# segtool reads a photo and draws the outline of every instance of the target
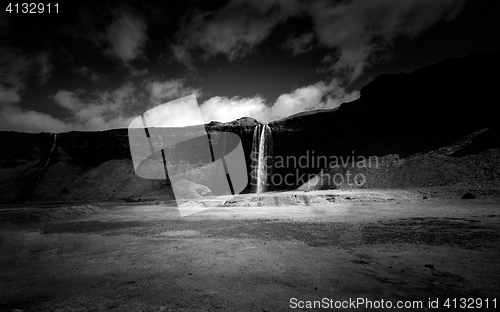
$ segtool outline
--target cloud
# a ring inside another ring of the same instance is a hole
[[[196,71],[193,58],[192,57],[185,47],[178,45],[172,45],[171,47],[171,51],[174,58],[174,59],[183,64],[191,71]]]
[[[231,61],[247,55],[253,51],[254,47],[267,38],[273,28],[278,24],[294,14],[298,7],[297,1],[271,0],[248,1],[236,0],[231,0],[217,12],[195,12],[181,28],[177,34],[178,45],[174,47],[173,52],[174,58],[185,64],[192,65],[190,51],[200,48],[203,52],[203,58],[209,58],[219,54],[225,55]]]
[[[56,104],[69,111],[73,116],[65,121],[69,128],[81,130],[101,130],[115,128],[126,127],[132,118],[125,113],[138,103],[140,99],[136,92],[136,88],[131,83],[127,83],[112,91],[96,92],[89,94],[83,94],[83,91],[75,92],[64,90],[60,90],[55,94],[52,97]]]
[[[50,63],[49,54],[47,53],[40,53],[35,59],[35,63],[36,63],[39,69],[38,73],[39,79],[41,85],[45,84],[52,76],[51,73],[54,68],[51,62]]]
[[[180,127],[194,125],[199,125],[204,123],[199,110],[195,95],[190,95],[173,100],[151,108],[145,112],[143,112],[145,117],[147,127]],[[131,128],[143,127],[144,125],[141,118],[135,118],[133,122],[128,127]]]
[[[178,98],[193,94],[197,96],[201,96],[201,90],[195,88],[185,87],[183,79],[172,79],[174,80],[162,81],[164,82],[156,81],[148,81],[146,84],[146,89],[148,90],[150,97],[150,102],[154,105],[158,105]]]
[[[0,110],[0,130],[28,132],[60,132],[72,130],[71,126],[56,118],[50,115],[35,111],[24,109],[16,105],[2,107]]]
[[[20,101],[19,91],[14,88],[7,88],[3,85],[0,85],[0,104],[5,104],[16,103]]]
[[[53,98],[58,105],[73,112],[76,112],[84,107],[84,104],[76,97],[74,92],[72,92],[64,90],[59,90],[53,97]]]
[[[69,114],[68,118],[61,120],[50,115],[22,108],[17,104],[20,100],[19,89],[6,88],[4,84],[0,85],[0,98],[5,102],[0,108],[0,130],[9,130],[31,132],[38,132],[42,131],[55,132],[74,130],[103,130],[117,128],[126,128],[137,115],[166,102],[180,98],[184,96],[194,94],[201,97],[201,90],[185,86],[182,78],[164,81],[153,81],[149,80],[141,84],[135,84],[129,81],[116,89],[109,91],[88,91],[81,89],[75,91],[61,90],[50,96],[56,105],[64,109]],[[192,124],[193,119],[184,112],[177,110],[167,111],[172,125],[181,125]],[[22,86],[22,81],[12,81]]]
[[[108,28],[104,37],[109,46],[106,50],[107,54],[117,58],[124,63],[128,63],[133,60],[144,56],[144,46],[147,40],[146,30],[147,28],[145,21],[125,10],[120,10],[114,21]]]
[[[78,17],[77,24],[73,27],[63,27],[60,32],[71,36],[76,39],[88,41],[103,50],[105,56],[118,60],[125,65],[136,59],[145,58],[144,48],[148,40],[147,33],[147,23],[145,19],[138,15],[133,13],[131,9],[127,7],[117,8],[113,13],[113,20],[109,23],[105,23],[106,27],[103,29],[100,21],[108,19],[109,12],[105,9],[89,6],[81,6],[78,10]]]
[[[375,62],[383,58],[390,52],[392,43],[399,35],[411,39],[440,20],[452,20],[461,9],[465,1],[445,0],[438,1],[430,0],[357,0],[346,2],[335,2],[322,0],[314,2],[308,7],[308,11],[315,24],[314,30],[317,38],[322,45],[336,50],[334,61],[328,67],[334,72],[346,74],[351,81],[358,77],[371,62]]]
[[[0,48],[0,130],[13,130],[29,132],[46,131],[64,131],[69,129],[63,122],[49,115],[28,109],[24,109],[19,106],[22,95],[26,88],[25,80],[34,74],[39,77],[42,84],[50,77],[50,73],[52,69],[47,54],[40,54],[34,57],[28,57],[19,49],[11,47]]]
[[[228,122],[243,117],[252,117],[262,122],[268,123],[273,120],[280,119],[299,112],[325,108],[333,108],[345,103],[359,98],[359,92],[348,93],[334,80],[329,83],[322,82],[296,89],[290,93],[283,94],[273,103],[269,105],[261,95],[245,98],[216,96],[209,99],[199,105],[199,110],[193,109],[191,101],[183,102],[187,95],[194,94],[195,90],[186,88],[182,91],[178,88],[182,86],[176,79],[163,83],[151,82],[148,86],[154,106],[151,109],[148,121],[151,125],[167,127],[178,127],[206,123],[213,121]],[[170,102],[167,98],[175,100]],[[75,105],[71,101],[69,105]],[[164,97],[167,93],[169,97]]]
[[[297,89],[290,93],[280,95],[272,107],[272,113],[271,115],[273,119],[279,119],[296,113],[318,109],[330,108],[334,108],[343,103],[352,101],[359,98],[359,92],[355,91],[348,93],[341,87],[336,79],[334,79],[328,84],[324,82],[318,82],[318,83]]]
[[[277,120],[299,112],[325,108],[334,108],[343,103],[352,101],[359,98],[359,92],[355,91],[348,93],[340,86],[337,80],[333,80],[329,83],[321,82],[311,85],[299,88],[290,93],[280,95],[275,102],[271,104],[267,104],[264,98],[260,96],[245,98],[241,98],[213,97],[203,103],[200,107],[204,120],[207,122],[214,120],[224,122],[233,120],[243,117],[252,117],[262,122],[269,122],[273,120]]]
[[[265,99],[260,96],[245,98],[234,97],[232,98],[217,96],[211,98],[203,103],[200,107],[200,111],[205,122],[215,121],[226,122],[234,120],[241,117],[253,117],[265,122],[270,121],[270,110],[265,101]]]
[[[92,82],[97,83],[106,79],[106,76],[104,75],[100,75],[90,68],[86,66],[81,66],[79,67],[74,69],[73,71],[78,74],[87,78],[92,81]]]
[[[216,12],[195,12],[188,18],[177,33],[177,43],[172,49],[173,58],[193,69],[193,51],[201,51],[201,58],[206,59],[218,55],[225,55],[230,61],[250,55],[256,46],[264,41],[276,26],[291,17],[308,18],[313,22],[313,28],[299,35],[288,37],[282,45],[285,50],[290,50],[294,54],[304,53],[314,48],[313,44],[331,49],[332,61],[323,69],[352,81],[361,75],[365,69],[373,63],[394,55],[392,46],[395,39],[401,36],[410,39],[440,21],[448,21],[456,17],[464,5],[465,0],[363,0],[341,1],[319,0],[302,2],[294,0],[255,1],[231,0]]]
[[[0,48],[0,94],[2,95],[0,98],[0,104],[8,105],[19,102],[20,98],[20,93],[23,92],[26,86],[23,79],[31,73],[32,59],[24,55],[24,54],[20,49],[9,47],[5,48]]]
[[[51,97],[57,105],[65,109],[70,113],[72,117],[65,120],[66,127],[75,130],[100,130],[116,128],[126,128],[135,117],[145,111],[158,105],[190,94],[201,95],[201,90],[184,86],[184,80],[178,79],[165,81],[148,81],[139,86],[129,82],[112,91],[104,91],[92,92],[60,90]],[[189,117],[181,111],[176,111],[167,114],[173,118],[172,124],[185,124],[189,121]]]
[[[133,77],[144,76],[148,74],[150,72],[146,68],[141,70],[137,69],[136,68],[131,66],[127,66],[129,70],[129,74],[128,78]]]
[[[0,28],[3,27],[8,28],[10,26],[9,19],[7,13],[2,10],[0,10]]]
[[[200,96],[201,90],[185,86],[183,80],[179,79],[165,81],[149,81],[139,86],[129,82],[112,91],[96,91],[92,92],[81,90],[74,91],[60,90],[51,96],[55,104],[69,112],[70,117],[63,120],[58,119],[50,115],[30,110],[25,110],[15,104],[4,105],[0,111],[1,129],[31,132],[38,132],[42,131],[55,132],[74,130],[102,130],[128,127],[132,120],[142,113],[163,104],[161,122],[167,126],[183,126],[201,123],[198,114],[189,114],[178,104],[174,105],[169,102],[193,94]],[[344,89],[340,87],[335,79],[329,83],[322,82],[296,89],[292,92],[280,95],[274,103],[270,104],[261,96],[242,98],[236,97],[230,98],[218,96],[208,99],[199,106],[202,118],[206,122],[214,120],[224,122],[230,121],[242,117],[253,117],[262,122],[267,122],[285,117],[299,112],[323,108],[334,108],[344,102],[351,101],[359,97],[359,92],[346,93]],[[12,102],[19,101],[16,94],[11,92],[10,96],[14,96]],[[10,91],[4,88],[0,92],[6,93]]]
[[[298,36],[289,36],[283,46],[284,50],[289,50],[291,51],[293,55],[304,53],[310,51],[313,47],[312,42],[314,38],[314,34],[312,33],[305,33]]]

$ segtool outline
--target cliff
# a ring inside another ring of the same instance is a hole
[[[458,144],[462,147],[452,154],[446,154],[446,161],[457,163],[457,171],[466,170],[467,174],[459,175],[464,182],[473,174],[467,162],[462,162],[464,156],[484,155],[476,160],[494,163],[498,158],[498,148],[500,144],[499,130],[496,119],[496,90],[498,83],[497,73],[500,68],[500,51],[487,53],[477,53],[461,59],[449,59],[410,73],[386,74],[379,76],[362,89],[360,99],[328,111],[302,113],[271,123],[274,134],[274,155],[280,157],[298,157],[308,155],[309,163],[315,164],[321,155],[329,157],[336,156],[339,161],[351,162],[352,158],[357,159],[372,156],[378,156],[381,162],[388,164],[384,159],[394,157],[404,160],[416,155],[436,154],[441,148]],[[439,183],[433,178],[419,179],[410,171],[405,171],[406,167],[397,166],[383,169],[388,171],[395,168],[394,174],[401,177],[396,180],[375,170],[382,178],[368,181],[365,187],[389,187],[442,185],[458,179],[439,178]],[[274,172],[283,175],[294,171],[299,174],[316,174],[325,168],[321,166],[293,167],[284,168],[274,168]],[[434,171],[436,166],[424,161],[419,170]],[[469,140],[464,139],[478,131],[484,131]],[[492,180],[479,173],[481,180]],[[342,168],[330,170],[334,175]],[[276,185],[277,188],[287,188],[287,185]],[[483,153],[493,148],[491,155]],[[452,170],[449,174],[456,177],[457,173]],[[491,170],[498,172],[498,167],[493,166]]]
[[[376,156],[379,162],[377,168],[353,168],[351,173],[363,173],[367,180],[362,187],[402,187],[465,184],[498,185],[500,173],[500,130],[497,124],[496,103],[495,98],[500,66],[500,52],[474,54],[462,59],[451,59],[408,73],[380,75],[361,90],[361,98],[334,109],[300,113],[271,123],[274,159],[273,176],[282,179],[275,179],[272,188],[276,190],[297,188],[304,183],[303,179],[315,174],[346,174],[346,166],[333,167],[324,165],[323,159],[336,159],[352,165],[352,160]],[[106,131],[61,133],[56,135],[47,133],[33,134],[10,132],[0,132],[1,153],[0,158],[0,203],[51,201],[114,200],[145,198],[172,199],[173,195],[170,181],[141,179],[135,174],[131,159],[127,128]],[[219,132],[233,132],[241,138],[247,166],[251,164],[253,129],[259,123],[253,118],[243,118],[229,123],[212,122],[204,126],[215,138]],[[324,183],[323,188],[336,188],[332,183]],[[288,175],[292,177],[286,183],[283,178]]]

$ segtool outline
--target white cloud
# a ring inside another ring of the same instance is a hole
[[[161,104],[178,98],[193,94],[197,96],[201,96],[201,90],[195,88],[185,87],[183,79],[172,79],[174,80],[162,81],[164,82],[156,81],[150,81],[146,83],[146,88],[149,92],[150,98],[151,103],[155,105]]]
[[[59,90],[53,97],[53,98],[58,105],[73,112],[76,112],[84,107],[84,104],[77,98],[76,97],[74,92],[72,92],[64,90]]]
[[[47,54],[40,54],[32,58],[24,55],[19,49],[9,48],[1,48],[0,53],[0,130],[24,131],[28,132],[82,130],[100,130],[119,127],[126,127],[130,120],[124,113],[129,108],[137,104],[138,100],[134,93],[135,89],[131,84],[126,84],[111,92],[100,92],[89,95],[93,100],[84,100],[83,94],[62,90],[58,91],[53,97],[54,101],[60,106],[72,113],[73,117],[67,120],[60,120],[50,115],[21,107],[20,103],[22,94],[26,88],[25,81],[32,74],[39,76],[41,83],[50,77],[51,66]]]
[[[65,121],[66,127],[76,130],[100,130],[116,128],[126,128],[137,115],[160,104],[188,95],[194,94],[200,96],[201,90],[184,86],[184,80],[178,79],[165,81],[148,81],[143,84],[143,89],[139,88],[132,83],[127,83],[112,91],[96,92],[91,93],[80,91],[75,92],[64,90],[60,90],[51,97],[57,105],[68,110],[73,116]],[[164,110],[170,119],[163,120],[171,126],[192,124],[191,116],[180,110],[168,110],[169,106],[167,104]]]
[[[248,98],[241,98],[213,97],[203,103],[200,107],[204,120],[207,122],[214,120],[224,122],[233,120],[243,117],[252,117],[262,122],[267,122],[280,119],[299,112],[325,108],[334,108],[345,102],[349,102],[359,98],[359,92],[347,93],[338,83],[336,79],[329,83],[322,82],[296,89],[293,92],[280,95],[276,101],[272,104],[267,104],[261,96],[257,96]]]
[[[23,109],[16,105],[2,107],[0,110],[0,130],[18,131],[25,132],[60,132],[72,130],[71,126],[50,115],[35,111]]]
[[[254,117],[262,121],[267,122],[270,120],[270,108],[265,104],[265,99],[259,96],[244,98],[235,97],[231,98],[217,96],[211,98],[203,103],[200,107],[203,119],[207,122],[214,120],[215,121],[227,122],[242,117]]]
[[[199,105],[199,110],[193,109],[190,101],[183,102],[186,95],[195,94],[196,90],[185,88],[181,91],[182,85],[179,81],[174,80],[163,83],[151,82],[147,87],[151,95],[152,103],[157,104],[149,110],[148,123],[156,126],[171,127],[177,127],[205,123],[212,121],[228,122],[243,117],[252,117],[264,123],[283,118],[299,112],[325,108],[334,108],[343,103],[359,99],[359,92],[348,93],[334,80],[329,83],[322,82],[296,89],[290,93],[283,94],[272,104],[268,104],[262,96],[246,97],[247,98],[235,97],[230,98],[219,96],[212,97]],[[168,94],[168,98],[183,98],[173,101],[159,100]]]
[[[323,108],[332,108],[359,97],[359,92],[347,93],[338,85],[336,80],[329,83],[322,82],[296,89],[290,93],[283,94],[272,104],[268,104],[262,96],[243,98],[236,97],[230,98],[218,96],[210,98],[199,106],[199,112],[185,110],[179,105],[174,105],[170,101],[192,94],[199,95],[201,90],[184,86],[184,82],[179,79],[166,81],[149,81],[143,85],[141,89],[131,83],[127,83],[112,91],[100,91],[92,92],[60,90],[51,97],[57,105],[65,109],[70,113],[71,117],[64,120],[60,120],[47,114],[23,109],[16,104],[4,105],[0,111],[1,129],[34,132],[44,131],[55,132],[74,130],[103,130],[115,128],[126,128],[140,114],[150,109],[161,106],[160,115],[152,116],[164,126],[184,126],[200,123],[200,116],[206,122],[214,120],[224,122],[230,121],[242,117],[253,117],[262,122],[267,122],[279,119],[298,112]],[[10,90],[0,89],[4,94]],[[18,97],[12,100],[19,101]],[[12,92],[12,96],[18,95]]]
[[[68,127],[78,130],[100,130],[123,127],[127,127],[132,118],[125,113],[133,106],[135,106],[139,100],[136,94],[136,89],[132,84],[128,83],[111,92],[106,91],[94,93],[91,99],[84,100],[84,95],[79,92],[73,92],[64,90],[60,90],[52,97],[56,104],[70,111],[73,117],[67,120]]]
[[[147,127],[180,127],[192,125],[199,125],[204,123],[202,119],[195,95],[191,95],[182,97],[154,107],[144,112],[143,111]],[[142,118],[136,117],[129,126],[129,128],[135,128],[144,126]]]
[[[351,93],[347,93],[342,87],[340,87],[337,80],[333,80],[328,84],[321,82],[297,89],[290,93],[280,95],[272,107],[272,115],[273,119],[279,119],[297,113],[316,109],[329,108],[334,108],[345,102],[349,102],[358,98],[359,98],[359,92],[355,91]]]

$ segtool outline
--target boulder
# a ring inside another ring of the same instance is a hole
[[[200,198],[205,197],[213,195],[212,194],[211,190],[207,187],[203,185],[192,182],[185,179],[181,179],[172,184],[173,191],[177,199],[187,199]]]

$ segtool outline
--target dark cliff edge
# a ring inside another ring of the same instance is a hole
[[[500,67],[500,51],[474,54],[464,58],[448,59],[410,73],[386,74],[379,76],[362,89],[360,99],[342,105],[336,109],[314,113],[300,114],[270,123],[274,133],[274,154],[284,157],[310,155],[313,150],[317,164],[318,155],[335,156],[347,162],[355,155],[357,160],[372,156],[378,156],[379,168],[357,171],[351,167],[351,173],[363,172],[367,177],[364,187],[390,187],[431,186],[470,182],[498,185],[500,134],[497,118],[496,92],[499,80],[497,74]],[[294,171],[301,175],[319,173],[323,168],[310,166],[306,168],[297,165]],[[291,173],[293,168],[273,168],[281,175]],[[343,165],[335,170],[329,169],[330,176],[348,170]],[[416,167],[408,168],[404,160],[413,161],[422,158]],[[444,163],[453,164],[452,168],[445,169]],[[288,185],[276,185],[286,189]],[[309,163],[314,164],[311,155]]]
[[[35,202],[51,202],[86,201],[154,199],[169,200],[174,198],[169,180],[149,180],[138,177],[135,173],[131,157],[128,129],[113,129],[115,130],[82,132],[76,131],[56,134],[56,143],[53,152],[54,133],[43,133],[35,134],[12,132],[0,132],[0,143],[2,147],[2,153],[0,157],[0,203]],[[254,126],[258,124],[254,118],[243,118],[229,123],[212,122],[204,126],[215,141],[220,133],[229,132],[237,134],[241,139],[247,161],[249,165]],[[181,131],[190,131],[189,126]]]
[[[358,187],[397,187],[456,185],[498,186],[500,174],[500,131],[495,98],[498,82],[497,74],[500,68],[500,52],[476,53],[462,59],[448,59],[433,65],[408,73],[380,75],[361,90],[361,98],[331,110],[321,110],[301,113],[270,123],[273,135],[274,168],[272,189],[276,190],[297,188],[304,182],[304,178],[319,173],[346,174],[346,166],[328,169],[321,160],[336,158],[352,163],[353,158],[376,156],[379,161],[376,168],[352,168],[352,174],[363,173],[367,181]],[[54,134],[46,133],[34,134],[11,132],[0,132],[1,153],[0,158],[0,203],[114,200],[142,198],[174,199],[169,181],[141,179],[135,174],[132,163],[127,128],[94,132],[71,132],[57,134],[55,147],[53,151]],[[222,132],[231,132],[240,135],[248,167],[251,163],[253,129],[258,123],[254,118],[243,118],[227,123],[212,122],[204,126],[214,136]],[[326,183],[323,188],[335,188],[335,185]],[[286,182],[282,178],[288,175],[292,177]]]

